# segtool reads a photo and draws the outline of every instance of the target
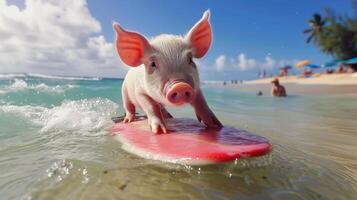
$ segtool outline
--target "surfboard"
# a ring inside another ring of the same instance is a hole
[[[268,139],[251,133],[247,131],[228,126],[218,129],[207,128],[196,120],[184,118],[173,118],[166,121],[169,133],[156,134],[151,132],[147,123],[146,119],[143,119],[129,123],[115,123],[110,130],[111,135],[117,140],[121,142],[123,149],[131,153],[144,158],[149,159],[181,164],[198,165],[202,165],[226,162],[238,159],[260,156],[268,153],[272,150],[272,146]]]

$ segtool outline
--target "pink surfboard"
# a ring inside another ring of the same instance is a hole
[[[266,138],[252,134],[246,131],[227,126],[220,129],[209,129],[196,120],[190,119],[179,119],[167,119],[168,134],[153,134],[150,130],[146,120],[141,120],[125,124],[121,122],[114,125],[110,131],[113,137],[122,143],[123,149],[144,158],[174,163],[194,165],[201,165],[225,162],[232,161],[236,159],[260,156],[269,153],[273,147]]]

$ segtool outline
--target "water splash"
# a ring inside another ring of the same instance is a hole
[[[84,134],[88,133],[98,135],[103,135],[107,133],[103,130],[107,127],[112,124],[111,117],[115,116],[118,105],[108,99],[102,98],[96,98],[92,99],[86,99],[75,101],[64,101],[61,105],[50,108],[39,106],[34,106],[0,105],[0,113],[11,115],[25,120],[40,128],[40,133],[57,132],[72,132],[76,131]]]
[[[90,176],[88,170],[86,166],[80,167],[79,168],[74,165],[76,164],[69,160],[63,159],[64,160],[59,160],[54,162],[46,171],[47,176],[49,179],[54,181],[54,183],[58,183],[63,181],[66,177],[73,175],[74,176],[80,176],[81,178],[81,183],[86,184],[90,181]]]
[[[73,163],[69,161],[63,160],[59,160],[61,161],[54,162],[52,166],[48,169],[46,171],[48,177],[51,178],[55,178],[56,182],[59,182],[63,180],[66,176],[70,174],[70,172],[73,168]]]

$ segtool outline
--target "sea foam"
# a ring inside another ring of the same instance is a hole
[[[76,76],[65,76],[53,75],[49,75],[33,73],[7,73],[5,74],[0,74],[0,80],[9,80],[19,78],[34,78],[47,79],[66,80],[90,80],[95,81],[102,80],[102,78],[100,77],[94,77]]]
[[[0,114],[7,114],[24,119],[40,129],[40,133],[57,132],[77,132],[92,135],[90,136],[106,134],[104,129],[112,124],[111,117],[115,116],[117,111],[118,105],[108,99],[102,98],[96,98],[94,99],[86,99],[75,101],[64,101],[61,105],[50,108],[39,106],[34,106],[0,105]]]
[[[49,86],[43,83],[31,85],[28,85],[26,81],[21,79],[14,79],[12,84],[1,89],[0,88],[0,93],[6,93],[22,91],[27,90],[35,90],[40,92],[55,93],[62,93],[69,89],[71,89],[76,87],[78,86],[69,84],[60,86],[60,85],[53,86]]]
[[[23,73],[9,73],[7,74],[0,74],[0,80],[5,80],[17,78],[23,78],[27,77],[27,74]]]
[[[90,80],[97,81],[103,79],[99,77],[86,77],[82,76],[84,77],[78,76],[63,76],[47,75],[41,74],[29,73],[28,76],[30,77],[46,79],[50,79],[67,80]]]

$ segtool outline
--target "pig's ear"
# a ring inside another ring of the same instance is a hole
[[[197,58],[200,58],[204,56],[207,52],[211,44],[212,40],[212,32],[211,27],[209,22],[210,12],[209,10],[208,10],[204,12],[203,16],[191,29],[187,34],[185,38],[189,43],[193,49],[193,56]]]
[[[127,31],[120,26],[119,24],[115,23],[113,23],[113,27],[116,32],[116,48],[119,55],[122,61],[126,64],[132,67],[136,67],[142,64],[143,63],[142,61],[144,54],[145,51],[149,50],[150,46],[150,45],[146,38],[138,33],[132,32]]]

